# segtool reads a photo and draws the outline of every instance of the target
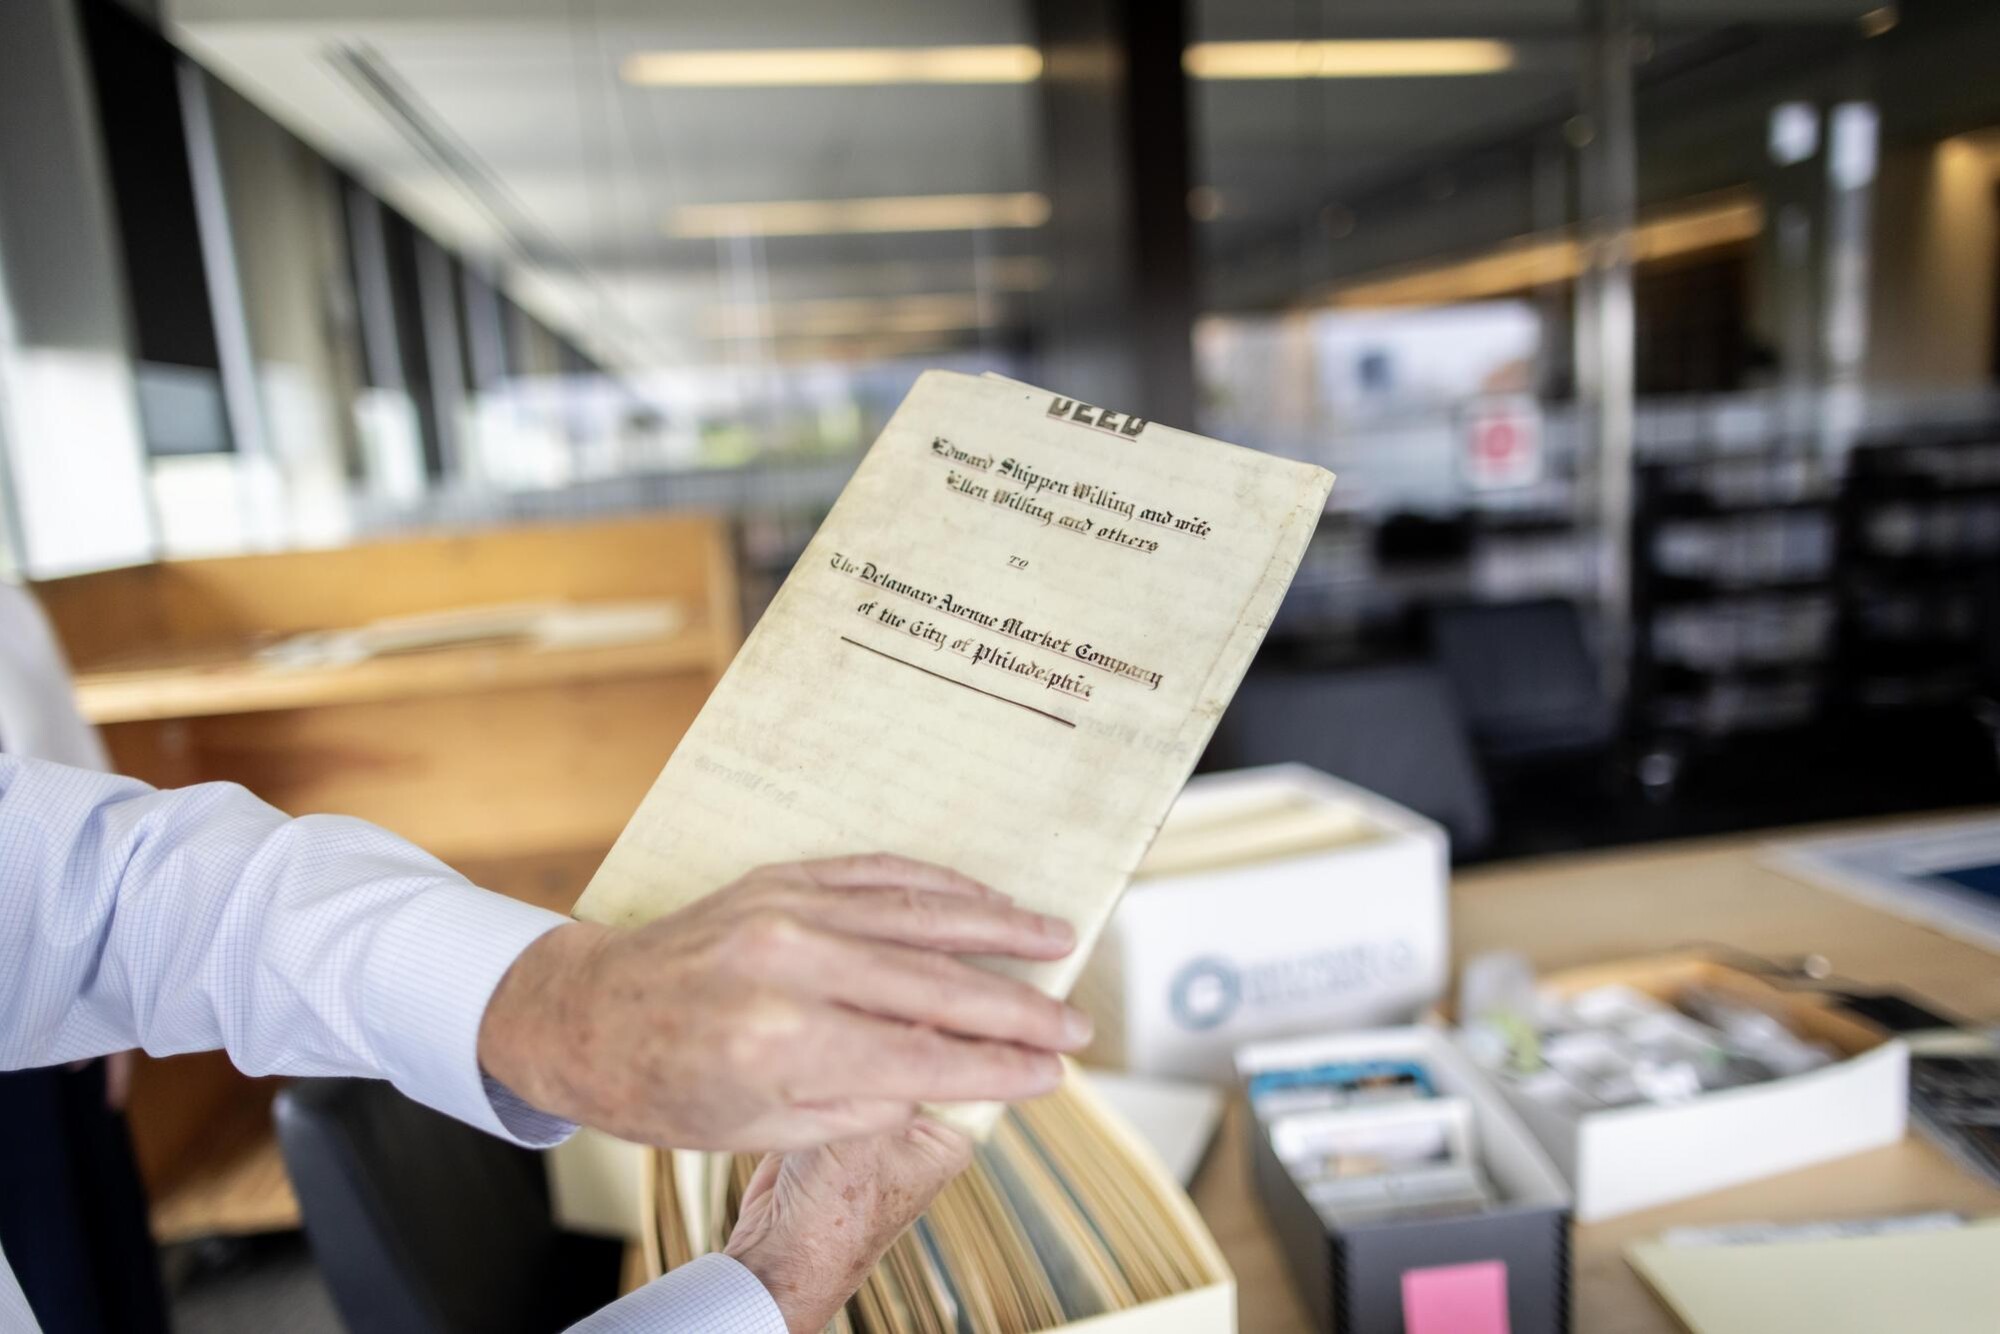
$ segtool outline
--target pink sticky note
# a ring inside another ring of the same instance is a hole
[[[1506,1263],[1496,1260],[1449,1266],[1413,1269],[1403,1272],[1402,1283],[1405,1334],[1509,1334]]]

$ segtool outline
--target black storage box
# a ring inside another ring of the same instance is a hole
[[[1246,1046],[1237,1055],[1239,1075],[1341,1061],[1410,1060],[1423,1062],[1441,1096],[1464,1098],[1472,1104],[1480,1162],[1503,1201],[1480,1213],[1428,1219],[1374,1221],[1344,1227],[1327,1225],[1278,1157],[1262,1122],[1254,1115],[1245,1118],[1256,1188],[1308,1309],[1324,1334],[1405,1334],[1405,1274],[1492,1262],[1503,1266],[1509,1334],[1568,1334],[1570,1327],[1570,1195],[1557,1170],[1486,1079],[1438,1029],[1420,1026]]]

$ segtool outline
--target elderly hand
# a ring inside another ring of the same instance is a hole
[[[776,1302],[792,1334],[820,1334],[888,1248],[969,1161],[972,1146],[962,1134],[921,1117],[899,1131],[766,1158],[750,1182],[725,1251],[759,1278]]]
[[[681,1148],[761,1151],[809,1146],[911,1125],[919,1103],[1021,1099],[1053,1090],[1062,1075],[1055,1052],[1079,1049],[1091,1035],[1085,1015],[1022,984],[953,958],[965,953],[1055,960],[1074,948],[1068,924],[1022,910],[991,890],[942,867],[882,854],[770,866],[645,927],[620,931],[579,923],[555,929],[524,952],[496,989],[482,1022],[478,1053],[484,1069],[533,1105],[630,1140]]]

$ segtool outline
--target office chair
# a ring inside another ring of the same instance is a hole
[[[1974,597],[1978,627],[1978,663],[1977,672],[1981,691],[1990,698],[2000,699],[2000,568],[1988,567],[1976,580]]]
[[[1488,796],[1446,683],[1436,670],[1422,663],[1335,671],[1255,671],[1246,678],[1218,727],[1213,753],[1220,764],[1236,767],[1300,761],[1358,785],[1438,821],[1450,834],[1454,855],[1462,859],[1484,850],[1493,835]]]
[[[2000,766],[2000,569],[1989,568],[1980,575],[1975,586],[1975,601],[1978,629],[1978,653],[1974,707],[1975,716],[1986,731],[1996,762]]]
[[[1596,663],[1585,642],[1580,615],[1572,603],[1553,599],[1518,603],[1466,604],[1436,608],[1431,615],[1431,637],[1436,657],[1483,758],[1505,765],[1604,754],[1616,738],[1616,713],[1603,688]]]
[[[623,1243],[560,1232],[552,1220],[544,1169],[538,1155],[468,1127],[408,1099],[381,1080],[304,1079],[282,1089],[273,1108],[283,1159],[298,1194],[312,1251],[348,1328],[369,1334],[554,1334],[616,1297]]]

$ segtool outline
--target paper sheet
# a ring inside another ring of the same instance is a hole
[[[1882,910],[1926,925],[1991,950],[2000,950],[2000,820],[1987,818],[1903,827],[1882,832],[1776,842],[1767,849],[1767,860],[1777,869],[1837,891]]]
[[[1929,1334],[1989,1334],[2000,1326],[2000,1220],[1961,1228],[1801,1242],[1708,1246],[1638,1245],[1627,1251],[1632,1265],[1694,1334],[1775,1334],[1779,1331],[1811,1331],[1815,1334],[1882,1334],[1887,1331]]]
[[[1064,995],[1261,641],[1321,512],[1332,477],[1321,469],[1229,446],[997,378],[926,372],[873,447],[576,907],[580,918],[629,925],[675,909],[763,863],[880,849],[948,864],[1076,927],[1082,944],[1066,961],[993,965]]]

